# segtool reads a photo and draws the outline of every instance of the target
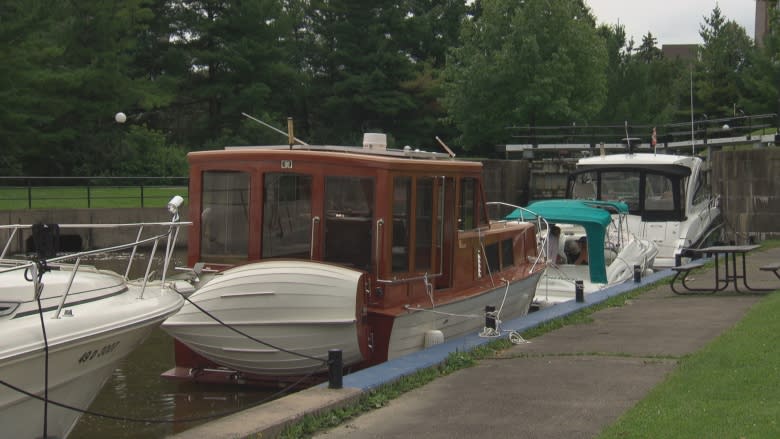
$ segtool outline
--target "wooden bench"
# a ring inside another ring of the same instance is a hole
[[[778,270],[780,270],[780,262],[775,262],[775,263],[767,265],[760,267],[761,272],[762,271],[770,271],[774,273],[776,277],[780,278],[780,273],[778,273]]]
[[[675,271],[675,274],[671,281],[670,285],[673,292],[680,295],[705,292],[708,293],[713,293],[715,290],[707,288],[706,289],[698,288],[693,288],[686,285],[685,281],[690,272],[705,265],[706,261],[702,260],[693,260],[690,262],[679,266],[671,267],[671,270]],[[675,288],[675,282],[681,275],[681,283],[685,291],[680,291]]]

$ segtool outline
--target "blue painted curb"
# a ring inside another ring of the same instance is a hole
[[[499,337],[481,337],[477,334],[451,340],[405,356],[390,360],[381,364],[347,375],[343,377],[343,386],[367,391],[395,381],[423,369],[439,365],[443,363],[451,353],[469,351],[479,346],[501,337],[505,337],[511,331],[523,332],[555,319],[561,318],[614,297],[672,276],[674,272],[669,268],[646,276],[638,283],[629,281],[587,295],[585,302],[578,303],[573,299],[569,301],[537,311],[516,319],[501,323],[500,327],[504,334]],[[328,387],[327,382],[320,385],[320,387]]]

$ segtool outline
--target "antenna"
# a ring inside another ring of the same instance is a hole
[[[691,66],[690,77],[690,103],[691,125],[691,139],[692,155],[696,156],[695,155],[695,143],[694,124],[694,120],[693,97],[693,83],[692,79],[693,73],[693,66]]]
[[[628,123],[626,119],[624,122],[624,127],[625,131],[628,154],[633,154],[632,148],[631,145],[631,140],[628,134]]]
[[[266,127],[275,131],[280,134],[292,139],[305,146],[309,146],[307,143],[296,137],[292,136],[292,132],[285,132],[270,125],[258,119],[251,116],[246,113],[242,112],[241,114],[246,117],[256,122],[261,124]],[[292,148],[292,141],[290,141],[290,145]],[[288,118],[288,124],[290,123]]]
[[[454,152],[437,136],[435,136],[435,138],[442,147],[446,150],[450,157],[450,158],[454,158],[456,156]]]

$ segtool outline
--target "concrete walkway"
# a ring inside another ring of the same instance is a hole
[[[456,372],[403,395],[382,408],[365,414],[329,431],[318,434],[316,438],[517,438],[592,438],[640,400],[676,366],[679,358],[697,351],[739,321],[761,295],[744,295],[726,291],[712,295],[678,296],[664,283],[632,300],[623,307],[605,309],[592,314],[592,322],[561,328],[503,352],[499,358],[483,360],[476,366]],[[420,369],[441,363],[450,352],[472,348],[488,341],[475,336],[456,340],[344,377],[344,389],[332,390],[322,386],[306,390],[264,405],[181,433],[176,438],[207,438],[274,437],[287,425],[305,415],[351,403],[365,392]],[[672,271],[666,270],[647,277],[639,284],[629,283],[588,296],[585,304],[570,302],[555,306],[502,325],[502,329],[525,330],[640,286],[671,277]],[[773,274],[759,271],[758,266],[780,261],[780,249],[748,254],[748,276],[752,287],[780,287],[780,281]],[[712,284],[714,268],[693,275],[692,285]]]

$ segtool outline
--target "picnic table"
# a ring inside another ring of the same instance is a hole
[[[676,272],[671,284],[672,290],[677,294],[713,293],[724,290],[731,285],[737,292],[742,293],[775,291],[777,288],[752,288],[748,282],[746,256],[750,252],[760,247],[760,245],[751,244],[749,245],[720,245],[688,250],[703,256],[714,255],[715,269],[715,281],[713,287],[692,287],[686,283],[687,277],[691,271],[704,265],[704,260],[695,260],[687,264],[671,268]],[[684,290],[675,289],[675,281],[680,277]],[[721,270],[720,257],[725,261]],[[737,261],[741,257],[741,267]]]

